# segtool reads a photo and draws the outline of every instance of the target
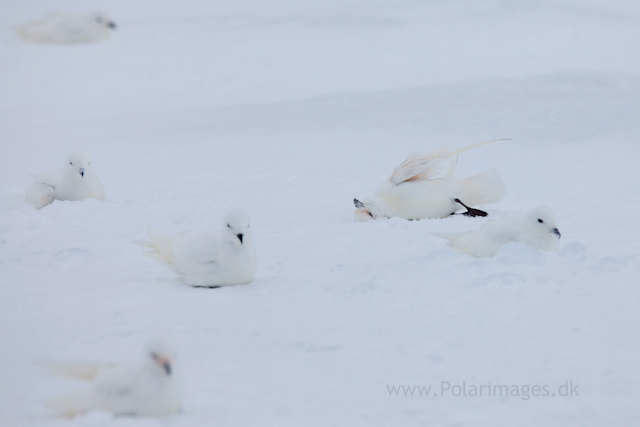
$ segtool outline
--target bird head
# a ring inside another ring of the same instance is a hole
[[[250,234],[249,231],[250,226],[248,214],[240,210],[234,210],[227,213],[224,217],[222,226],[224,232],[231,244],[240,246],[245,244]]]
[[[541,236],[545,236],[549,233],[560,239],[561,234],[557,227],[557,221],[555,213],[548,206],[539,206],[532,209],[527,213],[527,219],[534,230]]]
[[[85,172],[91,164],[91,159],[90,155],[86,152],[82,151],[76,151],[67,156],[66,161],[66,166],[73,169],[79,174],[80,178],[85,178]]]
[[[366,198],[364,202],[354,198],[354,204],[356,208],[354,215],[354,219],[359,222],[367,221],[373,219],[384,217],[384,216],[375,206],[375,205],[368,200]]]
[[[145,352],[146,356],[151,362],[152,369],[158,374],[169,377],[173,374],[173,364],[177,356],[174,348],[168,341],[161,339],[155,339],[147,345]]]
[[[110,29],[114,30],[118,27],[117,26],[115,22],[109,19],[108,15],[105,13],[97,13],[93,15],[92,16],[93,21],[99,25],[104,26]]]

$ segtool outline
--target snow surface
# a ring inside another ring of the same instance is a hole
[[[640,426],[639,311],[640,225],[637,163],[640,158],[640,5],[633,0],[339,1],[124,1],[37,0],[0,3],[0,426],[407,426]],[[354,223],[352,198],[369,196],[408,153],[445,145],[459,147],[495,138],[512,138],[461,155],[456,175],[463,177],[497,166],[508,188],[503,204],[486,207],[493,216],[523,212],[543,202],[557,211],[562,236],[560,253],[542,253],[515,243],[507,245],[492,259],[476,259],[456,253],[430,233],[475,230],[485,219],[460,217],[428,221],[382,220]],[[54,418],[42,402],[79,386],[47,375],[33,363],[41,359],[136,360],[146,340],[159,333],[170,335],[178,345],[186,389],[184,412],[166,420],[116,418],[98,412],[71,420]],[[210,290],[188,288],[129,241],[145,237],[147,227],[215,229],[229,207],[249,212],[258,253],[257,279],[249,285]],[[69,151],[86,148],[107,191],[107,201],[57,202],[38,211],[21,201],[32,174],[58,166]],[[12,28],[37,19],[52,10],[109,12],[119,27],[109,42],[96,45],[42,46],[23,43]],[[579,397],[518,397],[390,396],[388,386],[452,384],[548,385],[554,391],[568,380],[578,385]]]

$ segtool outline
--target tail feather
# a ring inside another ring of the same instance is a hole
[[[155,229],[149,229],[148,231],[151,241],[141,240],[136,240],[131,242],[154,250],[145,253],[143,254],[157,261],[166,266],[175,272],[178,273],[175,262],[171,245],[171,237]]]
[[[171,263],[171,261],[164,257],[159,251],[155,250],[153,251],[145,252],[143,255],[155,260],[156,261],[164,265],[173,271],[179,274],[179,271],[174,264]]]
[[[501,202],[506,192],[506,187],[500,176],[499,171],[495,168],[465,179],[461,181],[461,187],[457,195],[462,202],[469,206],[474,206],[486,204],[492,204]]]
[[[148,232],[151,239],[152,247],[158,251],[165,259],[170,260],[171,258],[171,245],[169,236],[155,229],[149,229]]]

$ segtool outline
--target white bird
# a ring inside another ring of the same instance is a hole
[[[543,251],[558,251],[561,234],[557,227],[556,215],[551,209],[545,206],[539,206],[532,209],[524,216],[508,216],[489,221],[484,224],[477,230],[472,232],[452,233],[431,233],[437,236],[451,241],[447,244],[457,251],[477,257],[493,257],[501,247],[510,242],[520,242]]]
[[[169,235],[152,230],[148,230],[152,241],[134,241],[134,243],[154,249],[144,254],[157,260],[181,276],[188,285],[196,287],[215,287],[248,283],[254,278],[256,270],[256,253],[250,229],[249,218],[245,212],[238,210],[233,210],[224,216],[221,231],[184,231]]]
[[[78,201],[90,198],[101,200],[106,200],[106,193],[98,177],[91,166],[91,159],[88,153],[81,151],[69,154],[66,159],[63,167],[50,170],[40,175],[31,176],[35,180],[26,191],[26,199],[39,209],[51,203],[55,200],[68,201]]]
[[[104,13],[95,13],[88,15],[81,15],[57,12],[49,14],[39,21],[23,25],[16,28],[17,34],[24,40],[35,43],[91,43],[109,39],[112,30],[116,29],[116,24]]]
[[[162,340],[155,340],[147,344],[142,360],[126,363],[86,363],[47,361],[39,364],[61,376],[87,381],[87,387],[47,402],[59,415],[71,417],[95,410],[108,412],[123,416],[140,416],[159,417],[171,415],[180,410],[182,405],[182,386],[180,377],[175,368],[176,353],[172,345]]]
[[[498,203],[503,199],[505,192],[504,184],[495,168],[465,179],[453,178],[457,159],[456,155],[462,152],[495,141],[488,141],[453,151],[442,149],[426,153],[410,155],[396,168],[391,175],[370,198],[360,200],[354,199],[356,209],[354,215],[355,221],[363,221],[383,217],[399,217],[407,219],[438,218],[448,217],[464,207],[468,210],[462,214],[470,216],[487,216],[486,212],[468,207],[484,204]],[[440,163],[451,158],[450,168],[444,177],[436,177]]]

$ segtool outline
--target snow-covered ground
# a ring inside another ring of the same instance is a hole
[[[79,385],[47,374],[33,363],[41,359],[125,360],[137,358],[148,338],[163,333],[176,342],[185,379],[185,411],[159,424],[181,426],[639,426],[640,199],[637,167],[640,155],[640,5],[633,0],[340,1],[37,1],[0,3],[0,426],[154,426],[157,420],[118,418],[96,413],[70,420],[55,418],[42,402]],[[496,166],[508,187],[504,202],[486,208],[493,216],[522,212],[543,203],[557,210],[562,237],[560,253],[545,253],[510,243],[491,259],[477,259],[456,253],[430,232],[476,230],[486,219],[457,217],[439,220],[353,222],[353,197],[368,197],[408,153],[445,145],[459,147],[495,138],[512,138],[461,155],[456,175],[463,178]],[[209,290],[188,288],[129,241],[146,237],[147,227],[216,229],[225,211],[236,206],[250,213],[259,258],[257,277],[250,285]],[[107,191],[107,201],[57,202],[38,211],[20,200],[33,175],[59,165],[74,148],[87,149]],[[39,19],[52,10],[87,12],[106,9],[119,26],[109,42],[84,45],[31,45],[19,39],[11,28]],[[455,396],[445,385],[467,387],[492,384],[515,387],[520,396]],[[430,396],[395,394],[390,387],[431,385]],[[525,389],[544,385],[554,396],[524,398]],[[577,387],[578,396],[559,397],[567,380]]]

